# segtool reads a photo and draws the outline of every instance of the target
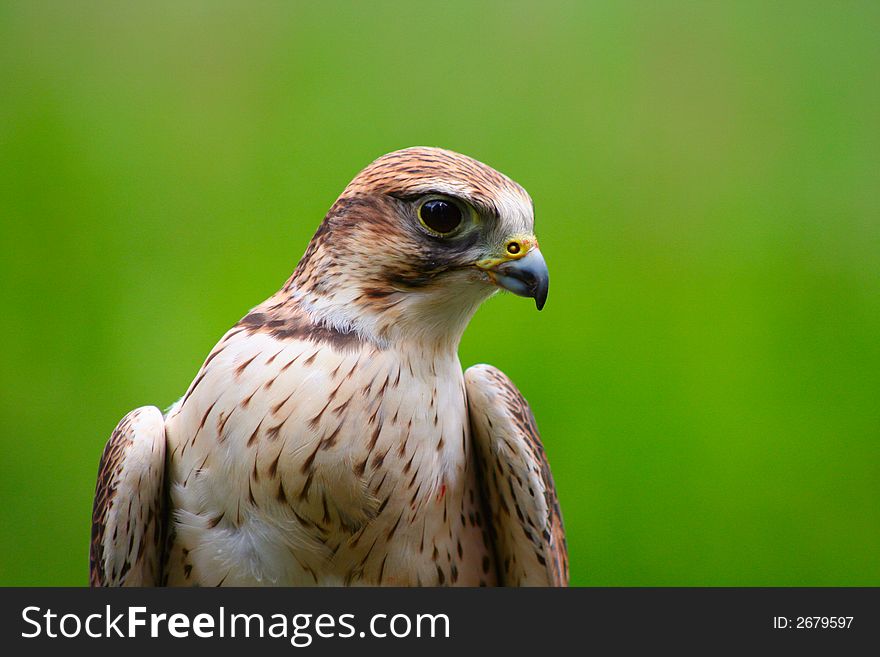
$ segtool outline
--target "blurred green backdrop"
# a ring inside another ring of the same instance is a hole
[[[442,145],[482,159],[520,181],[536,199],[538,231],[554,280],[545,312],[514,296],[491,300],[478,314],[461,345],[462,364],[489,361],[510,374],[533,404],[555,472],[569,537],[574,585],[880,585],[880,4],[875,2],[587,3],[520,2],[122,3],[0,2],[0,162],[2,382],[0,484],[0,585],[86,584],[90,509],[97,463],[104,442],[121,415],[141,404],[168,405],[184,392],[206,354],[228,327],[285,281],[331,202],[357,170],[384,152],[411,145]]]

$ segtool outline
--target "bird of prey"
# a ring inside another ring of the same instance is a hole
[[[89,581],[96,586],[390,585],[395,586],[565,586],[568,582],[566,542],[554,484],[531,409],[511,381],[495,367],[477,364],[463,373],[456,351],[465,327],[481,303],[501,288],[534,299],[540,311],[548,294],[548,271],[533,230],[533,203],[521,185],[478,161],[448,150],[418,147],[383,155],[358,174],[331,207],[291,277],[278,292],[256,307],[227,332],[208,356],[183,397],[163,415],[157,407],[140,407],[124,417],[110,437],[100,463],[93,515]]]

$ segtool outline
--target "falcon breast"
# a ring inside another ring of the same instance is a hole
[[[278,292],[256,307],[227,332],[206,359],[186,393],[164,416],[151,406],[135,410],[120,422],[102,456],[93,517],[91,580],[94,585],[567,585],[568,571],[564,533],[554,483],[531,410],[508,377],[484,364],[463,372],[456,352],[464,329],[481,303],[501,288],[533,299],[540,310],[548,297],[548,271],[535,236],[532,200],[520,185],[476,160],[439,148],[411,148],[384,155],[358,174],[328,211],[292,276]]]

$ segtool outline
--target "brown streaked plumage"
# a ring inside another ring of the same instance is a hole
[[[184,396],[163,416],[149,406],[128,414],[111,437],[101,463],[93,520],[92,585],[567,585],[568,577],[565,541],[554,484],[530,409],[508,378],[490,366],[475,366],[463,374],[456,352],[463,331],[478,305],[501,287],[534,299],[540,309],[547,295],[547,270],[534,236],[532,200],[518,184],[476,160],[441,149],[413,148],[384,155],[359,174],[333,204],[288,283],[232,327],[209,355]]]
[[[504,555],[499,564],[501,578],[508,585],[567,585],[569,577],[566,540],[554,482],[531,409],[509,378],[497,369],[487,365],[478,365],[468,369],[465,375],[471,423],[481,467],[483,485],[493,528],[497,555]]]
[[[93,513],[90,558],[90,585],[95,586],[141,586],[154,584],[161,577],[163,544],[167,522],[165,502],[165,437],[162,414],[156,408],[143,407],[130,412],[120,422],[108,441],[100,462]]]

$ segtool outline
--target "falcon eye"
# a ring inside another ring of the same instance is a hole
[[[441,235],[447,235],[455,231],[462,222],[462,211],[455,203],[449,200],[435,198],[428,200],[421,205],[418,212],[421,223],[430,230]]]

